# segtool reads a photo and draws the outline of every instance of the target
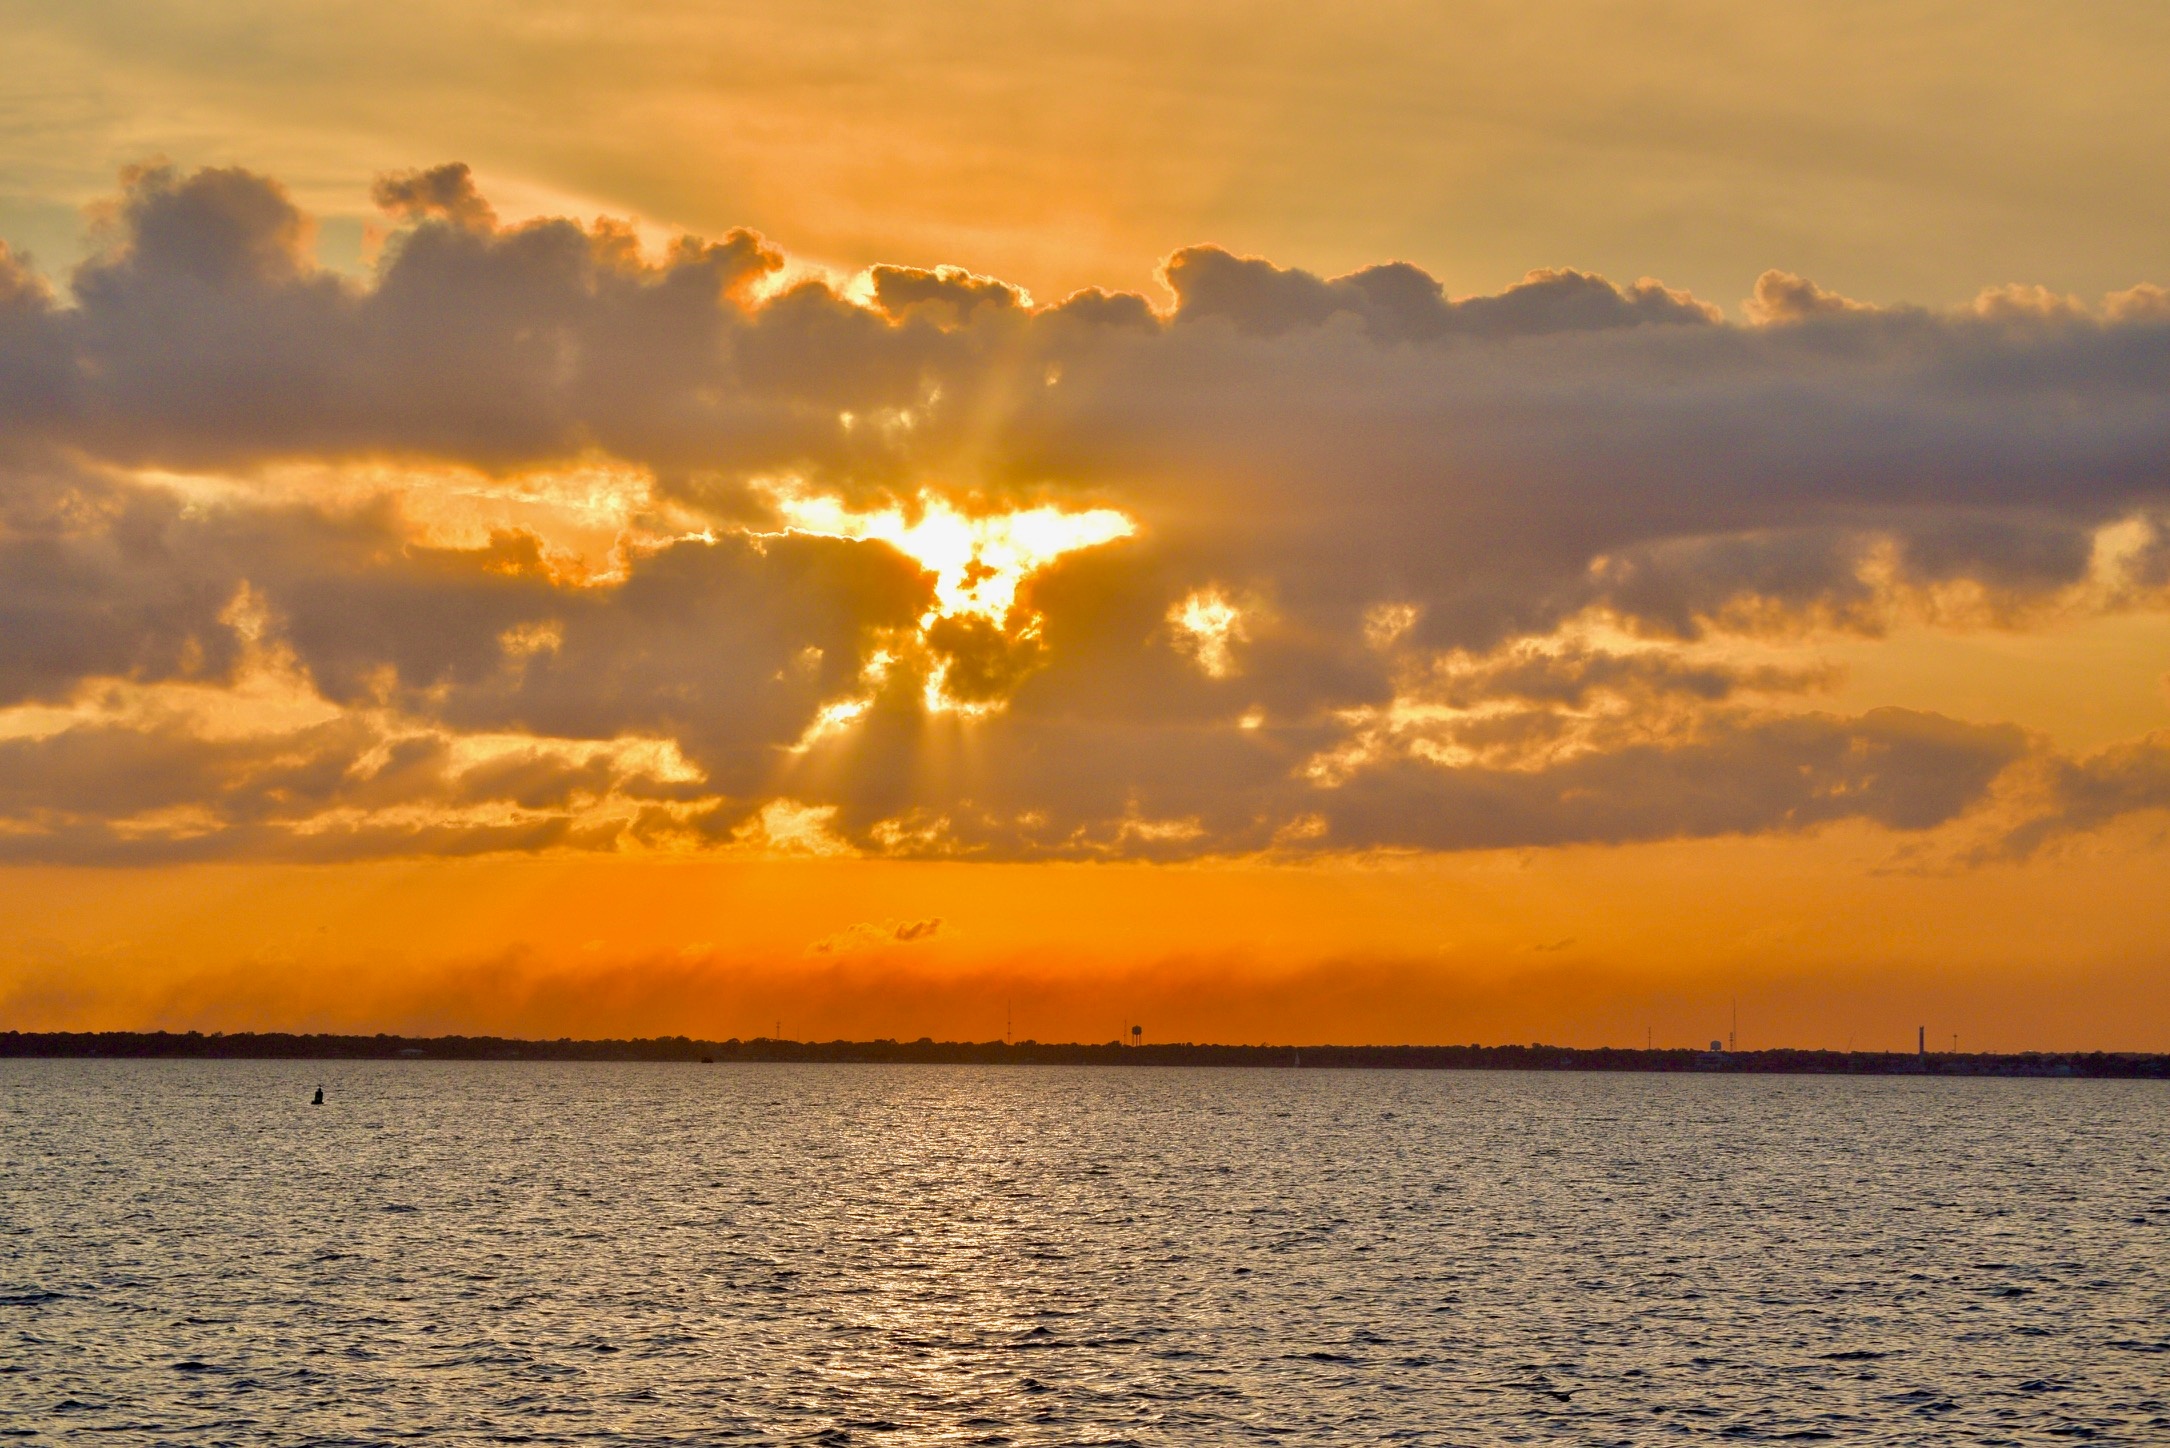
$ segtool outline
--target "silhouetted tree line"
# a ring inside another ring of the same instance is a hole
[[[1236,1045],[1001,1042],[874,1041],[702,1040],[681,1036],[632,1039],[532,1040],[499,1037],[167,1032],[24,1033],[0,1032],[0,1056],[94,1058],[538,1060],[553,1061],[752,1062],[1174,1066],[1330,1069],[1544,1070],[1806,1074],[2114,1077],[2170,1079],[2170,1055],[2139,1053],[1895,1053],[1781,1049],[1722,1053],[1682,1049],[1573,1049],[1539,1044],[1492,1046],[1244,1046]]]

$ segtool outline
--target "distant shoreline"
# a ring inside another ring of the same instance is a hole
[[[1716,1052],[1689,1049],[1573,1048],[1538,1044],[1523,1046],[1149,1045],[902,1041],[703,1040],[681,1037],[549,1041],[498,1037],[166,1032],[26,1033],[0,1032],[0,1058],[625,1061],[696,1064],[704,1062],[1159,1066],[1337,1069],[1489,1070],[1834,1075],[1904,1075],[2170,1079],[2170,1054],[2089,1052],[1961,1053],[1854,1052],[1798,1049]]]

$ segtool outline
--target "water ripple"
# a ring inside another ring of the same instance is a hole
[[[394,1441],[688,1444],[1640,1443],[1678,1438],[1903,1444],[2169,1441],[2170,1087],[2158,1082],[1067,1068],[0,1060],[0,1435],[26,1442],[355,1444]]]

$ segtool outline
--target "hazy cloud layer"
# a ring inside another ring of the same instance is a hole
[[[752,232],[645,248],[627,226],[554,220],[507,228],[454,165],[380,181],[389,234],[365,280],[318,269],[307,219],[273,181],[240,170],[133,172],[101,221],[98,252],[63,283],[0,251],[0,857],[68,860],[633,847],[1077,856],[1470,848],[1795,830],[1852,818],[1912,832],[2028,798],[1991,852],[2009,856],[2166,802],[2159,740],[2070,761],[2016,729],[1888,709],[1853,718],[1817,706],[1827,676],[1754,659],[1759,643],[1819,630],[1874,634],[1903,616],[1971,627],[2163,603],[2170,567],[2170,303],[2143,285],[2094,305],[2009,287],[1958,313],[1869,308],[1779,271],[1756,280],[1741,322],[1664,285],[1546,269],[1497,296],[1456,298],[1404,263],[1329,279],[1200,246],[1167,259],[1165,299],[1091,292],[1050,303],[956,268],[879,267],[848,285],[803,274]]]

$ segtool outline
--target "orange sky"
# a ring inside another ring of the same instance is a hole
[[[1740,1007],[1742,1045],[1858,1044],[2170,1049],[2170,843],[2170,27],[2148,6],[1596,3],[1017,7],[446,1],[423,23],[376,5],[0,4],[0,609],[0,1026],[967,1037],[1110,1038],[1132,1020],[1156,1040],[1708,1042]]]
[[[2128,832],[2058,864],[1920,873],[1892,861],[1890,843],[1865,830],[1825,838],[1502,853],[1300,867],[542,860],[132,871],[18,870],[0,874],[0,909],[37,925],[20,934],[5,1013],[16,1028],[304,1029],[590,1036],[675,1033],[806,1038],[996,1038],[1010,1009],[1017,1038],[1107,1040],[1135,1020],[1160,1040],[1426,1042],[1547,1040],[1583,1046],[1700,1043],[1724,1034],[1737,995],[1742,1044],[1906,1049],[1917,1024],[1976,1049],[2161,1049],[2170,1035],[2170,988],[2161,969],[2159,842]],[[938,921],[926,938],[895,944],[896,925]]]
[[[471,162],[508,215],[607,214],[709,233],[755,224],[795,254],[851,271],[874,262],[953,263],[1013,279],[1050,300],[1080,286],[1145,287],[1160,255],[1203,239],[1327,272],[1398,256],[1425,266],[1457,292],[1498,289],[1537,265],[1659,276],[1730,306],[1763,267],[1782,266],[1871,301],[1960,302],[1984,285],[2021,280],[2089,294],[2162,276],[2170,219],[2159,170],[2170,132],[2160,85],[2170,41],[2155,5],[1837,0],[1743,6],[1716,0],[1493,0],[1154,4],[1117,0],[1022,8],[989,0],[812,0],[786,8],[689,0],[439,0],[426,17],[359,0],[298,3],[7,0],[0,8],[15,62],[0,79],[0,233],[56,265],[80,254],[78,206],[106,195],[115,169],[159,153],[182,165],[247,163],[285,177],[326,223],[326,253],[353,266],[375,221],[365,190],[375,173],[455,158]]]

